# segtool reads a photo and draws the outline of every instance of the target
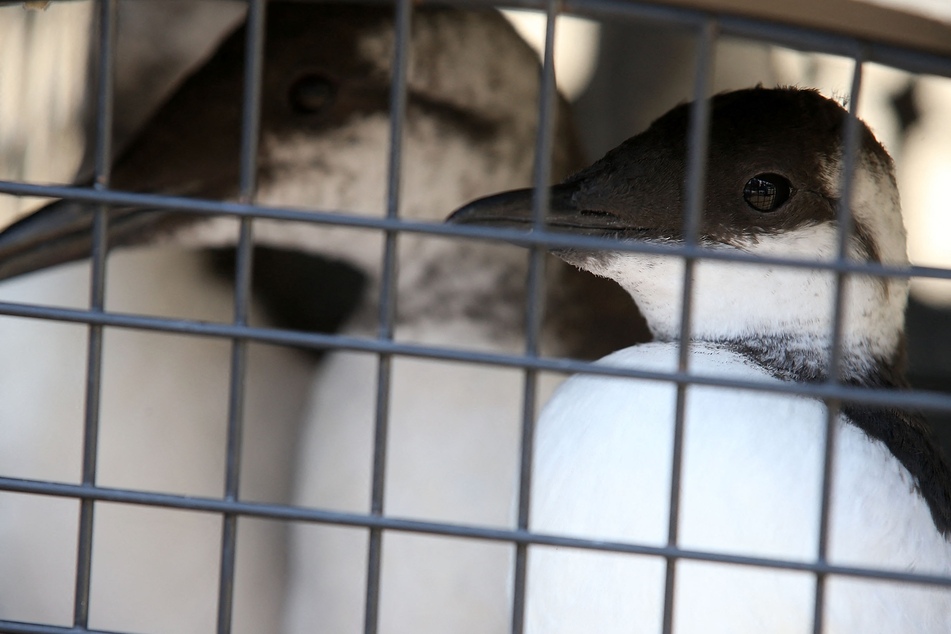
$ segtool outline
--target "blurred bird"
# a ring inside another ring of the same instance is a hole
[[[266,205],[305,206],[381,217],[385,211],[389,131],[390,68],[394,42],[391,8],[273,3],[268,3],[257,202]],[[536,56],[498,13],[425,8],[414,10],[403,146],[400,216],[435,222],[460,203],[491,191],[531,184],[539,70]],[[506,525],[516,470],[521,384],[517,371],[396,358],[392,365],[385,511],[390,514],[448,521]],[[523,305],[527,260],[516,248],[405,234],[397,239],[394,337],[401,341],[511,352],[523,350]],[[258,219],[253,225],[256,242],[255,285],[269,323],[373,337],[377,334],[384,237],[379,232]],[[244,33],[240,30],[228,38],[204,67],[187,79],[113,167],[113,188],[225,199],[236,196]],[[506,582],[510,550],[502,545],[388,533],[384,541],[380,624],[384,631],[501,632],[507,628]],[[333,352],[326,355],[313,386],[299,446],[295,502],[341,510],[368,512],[377,370],[375,356]],[[291,572],[285,630],[353,632],[362,625],[367,544],[364,530],[294,525],[289,559]],[[593,358],[634,341],[630,325],[637,315],[631,301],[611,285],[552,261],[542,342],[545,353]],[[89,255],[90,205],[64,199],[45,208],[0,234],[0,275],[12,276]],[[138,208],[109,209],[110,247],[159,245],[232,246],[237,236],[235,219]],[[553,174],[561,178],[581,165],[565,103],[559,101]],[[269,403],[254,394],[246,426],[264,432],[268,403],[294,410],[294,400],[271,391]],[[269,385],[277,385],[292,371],[307,377],[298,360],[267,368]],[[269,468],[280,481],[289,457],[272,451],[272,461],[256,461],[263,482]],[[219,459],[221,435],[179,449]],[[126,368],[127,394],[151,389],[138,371]],[[110,256],[110,283],[130,273],[118,269],[126,250]],[[251,595],[234,603],[250,613],[261,599]],[[272,485],[250,497],[281,501]],[[194,367],[177,373],[199,390]],[[255,580],[255,570],[242,570],[239,551],[239,579]],[[139,290],[153,295],[160,280],[152,279]],[[479,274],[461,283],[458,271],[476,269]],[[239,545],[254,553],[239,530]],[[192,261],[193,272],[208,271]],[[110,309],[117,295],[109,288]]]
[[[636,301],[657,341],[624,349],[601,360],[605,365],[675,373],[680,345],[689,345],[689,370],[695,374],[766,383],[826,381],[830,369],[836,276],[834,272],[701,259],[695,266],[689,342],[679,342],[684,265],[682,258],[625,251],[555,250],[567,262],[617,281]],[[694,384],[687,388],[677,546],[685,549],[808,562],[818,555],[826,408],[818,399]],[[720,252],[830,261],[837,254],[837,207],[842,201],[843,131],[848,115],[840,105],[810,90],[758,88],[720,94],[710,101],[709,162],[698,241]],[[661,546],[667,545],[676,386],[671,383],[581,375],[564,382],[538,420],[531,517],[536,531]],[[830,564],[951,576],[951,470],[920,418],[895,409],[845,402],[836,417],[827,560]],[[586,169],[551,189],[551,229],[649,244],[683,244],[688,105],[680,105]],[[661,628],[665,569],[663,559],[578,550],[534,548],[529,555],[526,625],[529,632],[657,632]],[[673,622],[677,632],[812,632],[815,577],[809,573],[681,560],[676,563]],[[845,384],[873,388],[904,388],[904,315],[908,285],[905,279],[852,275],[846,280],[840,370]],[[951,625],[951,589],[830,575],[825,583],[823,631],[838,634],[911,632],[937,634]],[[907,265],[904,230],[891,158],[862,123],[850,209],[855,224],[846,255],[853,261]],[[451,222],[523,227],[531,223],[531,189],[483,198],[454,213]]]

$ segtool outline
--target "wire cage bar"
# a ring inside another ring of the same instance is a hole
[[[844,402],[951,412],[951,394],[924,390],[884,391],[848,385],[840,380],[845,281],[850,275],[951,280],[951,270],[924,266],[899,267],[850,261],[848,254],[851,220],[849,206],[860,141],[857,108],[865,64],[875,62],[912,72],[951,77],[951,52],[864,39],[827,30],[702,8],[632,0],[523,0],[506,4],[544,11],[547,21],[541,68],[534,167],[533,232],[436,224],[400,218],[402,162],[410,62],[409,42],[415,2],[396,1],[385,214],[377,219],[328,209],[304,210],[256,204],[266,10],[266,0],[248,0],[241,136],[239,193],[235,202],[110,188],[117,0],[100,0],[94,183],[87,187],[0,180],[0,194],[70,199],[99,204],[95,217],[89,309],[0,301],[0,315],[88,325],[89,333],[82,479],[78,484],[0,475],[0,491],[77,500],[80,507],[73,626],[0,620],[0,632],[34,633],[99,632],[89,627],[91,570],[94,565],[93,518],[98,503],[112,503],[210,513],[222,518],[216,632],[231,633],[240,517],[367,529],[367,560],[363,632],[379,632],[382,554],[387,532],[450,537],[507,544],[513,547],[511,633],[523,633],[528,555],[531,546],[549,546],[661,558],[667,561],[662,632],[675,632],[676,562],[684,560],[804,572],[815,575],[814,634],[823,632],[824,586],[828,575],[894,581],[950,589],[950,577],[830,563],[827,553],[836,418]],[[582,360],[545,357],[539,353],[546,250],[552,247],[607,248],[660,255],[685,261],[680,340],[690,339],[694,264],[705,260],[831,271],[836,277],[832,355],[827,381],[813,384],[765,383],[691,373],[687,345],[680,346],[677,371],[668,373],[598,365]],[[633,244],[553,232],[544,228],[556,122],[554,50],[555,17],[564,14],[643,21],[688,29],[697,40],[686,188],[684,246]],[[843,192],[837,220],[839,231],[836,258],[821,262],[716,251],[698,240],[707,169],[710,89],[716,42],[728,35],[805,50],[846,56],[854,62],[844,146]],[[826,403],[826,416],[818,553],[808,562],[689,549],[678,545],[681,464],[687,391],[690,386],[715,386],[810,397]],[[661,546],[539,533],[530,529],[531,477],[538,376],[539,372],[584,373],[675,383],[677,396],[667,544]],[[400,517],[385,513],[392,360],[405,357],[520,369],[523,373],[515,515],[511,528]],[[344,350],[377,355],[370,506],[366,514],[242,499],[239,490],[248,346],[254,342],[323,351]],[[133,329],[231,341],[224,487],[220,496],[183,495],[99,485],[97,475],[103,329]],[[397,304],[397,237],[403,234],[474,240],[504,241],[530,247],[522,355],[404,342],[393,338]],[[253,269],[254,224],[263,218],[376,231],[384,236],[377,337],[373,339],[252,325],[250,315]],[[222,323],[105,310],[108,206],[123,205],[239,219],[233,320]],[[477,6],[493,4],[480,1],[458,4]]]
[[[107,189],[110,181],[113,102],[114,49],[116,36],[116,4],[114,0],[100,4],[101,46],[100,70],[102,78],[97,97],[95,167],[95,190]],[[83,485],[95,486],[98,445],[100,406],[100,387],[102,367],[102,326],[91,325],[89,329],[85,419],[84,428]],[[94,503],[86,499],[81,505],[78,542],[75,603],[75,624],[80,627],[88,626],[93,542]],[[107,214],[105,206],[101,205],[96,210],[93,228],[92,273],[90,287],[90,310],[101,312],[104,307]]]

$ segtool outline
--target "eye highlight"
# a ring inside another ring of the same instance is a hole
[[[788,200],[791,192],[791,186],[788,180],[779,174],[766,173],[752,177],[746,184],[743,191],[744,199],[749,206],[760,212],[771,212],[776,210]]]
[[[312,73],[299,77],[290,87],[288,97],[291,107],[297,112],[303,114],[316,114],[330,107],[335,100],[337,89],[336,83],[323,75]]]

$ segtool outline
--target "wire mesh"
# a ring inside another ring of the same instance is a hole
[[[96,171],[94,187],[99,190],[108,189],[111,167],[112,94],[112,69],[115,38],[115,17],[116,5],[114,1],[101,3],[101,51],[100,69],[102,76],[97,97]],[[90,326],[89,331],[83,459],[83,485],[94,487],[96,482],[102,355],[102,326]],[[94,509],[92,501],[81,502],[76,573],[75,624],[80,627],[87,627],[89,615]],[[104,307],[106,236],[107,217],[105,206],[99,206],[95,213],[93,229],[92,272],[90,287],[90,311],[102,311]]]
[[[917,276],[951,281],[951,271],[935,267],[903,267],[853,262],[846,257],[850,223],[848,203],[859,139],[856,112],[864,63],[875,62],[910,71],[951,77],[951,58],[924,51],[767,21],[641,2],[595,0],[522,2],[517,5],[545,10],[548,22],[542,69],[536,149],[534,217],[536,224],[533,233],[426,223],[399,218],[401,141],[404,132],[412,7],[408,0],[396,4],[388,185],[385,218],[370,218],[324,210],[304,211],[255,204],[265,18],[265,0],[249,1],[241,147],[240,194],[236,203],[109,189],[116,0],[100,2],[100,83],[97,97],[96,176],[93,187],[51,186],[0,180],[0,193],[58,197],[97,203],[90,303],[87,310],[0,301],[0,315],[88,324],[89,336],[83,475],[81,484],[0,477],[0,491],[76,499],[81,502],[73,627],[0,620],[0,632],[95,632],[89,628],[90,570],[93,563],[93,515],[96,503],[107,502],[214,513],[223,518],[217,632],[231,632],[238,518],[245,517],[369,528],[364,632],[378,631],[382,540],[386,531],[487,540],[516,546],[511,632],[522,633],[528,547],[542,545],[661,557],[668,561],[663,632],[674,632],[675,562],[681,560],[726,563],[816,574],[814,633],[822,633],[823,581],[829,575],[897,581],[951,588],[951,577],[831,564],[826,555],[834,441],[833,424],[842,402],[951,411],[951,394],[917,391],[889,392],[846,385],[839,380],[844,279],[859,273],[887,277]],[[804,385],[764,383],[692,374],[682,345],[677,372],[665,373],[597,365],[583,361],[547,358],[538,354],[545,249],[559,246],[659,254],[685,260],[681,341],[690,331],[693,263],[702,260],[749,263],[833,271],[836,275],[834,351],[828,382]],[[686,243],[682,246],[635,244],[548,232],[540,223],[548,203],[545,184],[550,180],[555,90],[553,52],[554,17],[563,12],[606,18],[615,16],[690,28],[698,40],[687,188]],[[701,97],[709,92],[714,43],[726,34],[807,50],[845,55],[855,61],[845,146],[838,258],[823,262],[754,256],[708,249],[697,241],[704,186],[709,106]],[[808,562],[692,550],[678,546],[679,473],[686,390],[690,384],[729,387],[820,398],[828,405],[819,548],[815,561]],[[677,384],[676,434],[668,544],[658,546],[543,534],[530,530],[531,461],[537,372],[593,374],[668,381]],[[513,529],[391,517],[384,512],[387,432],[391,363],[395,356],[520,368],[524,374],[518,515]],[[349,350],[379,354],[371,507],[366,514],[242,500],[238,492],[247,346],[251,341],[321,350]],[[102,329],[108,326],[222,339],[232,342],[225,486],[221,497],[186,496],[96,485],[96,469]],[[502,354],[400,342],[393,337],[396,302],[396,237],[403,233],[512,242],[531,247],[524,354]],[[375,230],[385,234],[379,336],[372,339],[253,326],[248,319],[252,270],[253,221],[261,218]],[[118,204],[240,218],[233,322],[214,323],[105,311],[106,206]]]

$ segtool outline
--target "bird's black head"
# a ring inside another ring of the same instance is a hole
[[[837,254],[836,212],[841,200],[842,140],[848,113],[838,103],[810,90],[759,87],[716,95],[709,102],[708,150],[698,238],[701,244],[717,249],[800,259],[829,260]],[[544,222],[552,230],[635,241],[676,244],[683,243],[691,104],[679,105],[655,121],[646,131],[622,143],[598,161],[550,190],[550,208]],[[803,334],[822,340],[831,334],[834,276],[831,272],[702,261],[695,268],[693,325],[698,338],[721,339],[765,332]],[[855,228],[848,255],[854,259],[899,264],[906,262],[904,235],[892,161],[862,123],[850,206]],[[674,339],[679,331],[684,262],[680,258],[610,249],[559,249],[556,254],[588,271],[616,280],[634,297],[657,337]],[[886,354],[898,343],[908,286],[903,280],[856,278],[851,286],[846,307],[846,336]],[[475,201],[452,214],[451,223],[530,227],[532,217],[532,190],[522,190]]]

